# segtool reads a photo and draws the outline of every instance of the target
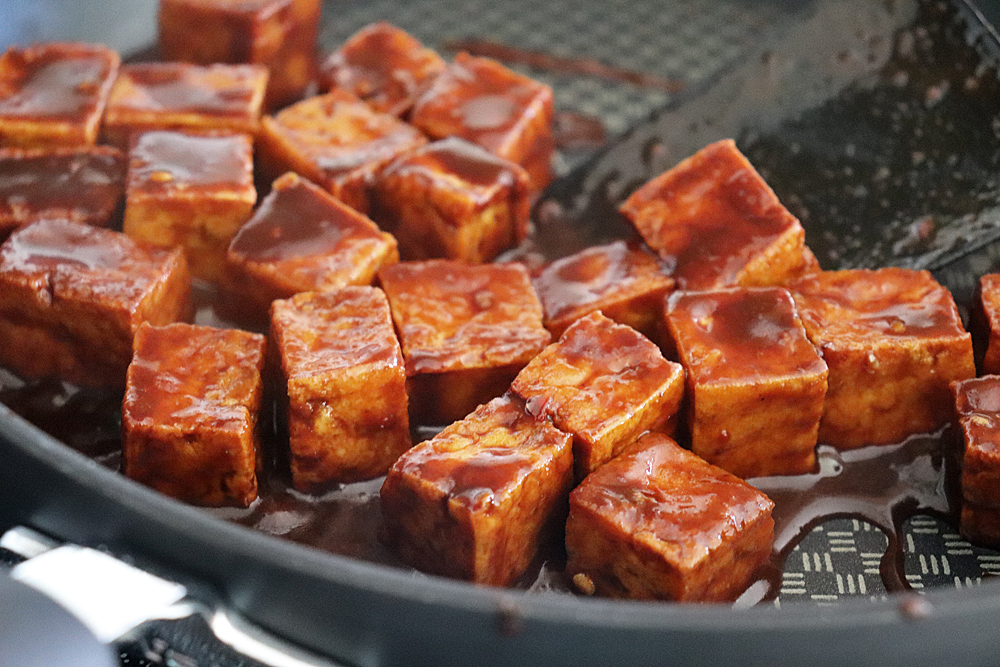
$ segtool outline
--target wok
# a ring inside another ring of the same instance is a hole
[[[752,3],[681,3],[684,25],[695,25],[702,11],[756,17],[751,26],[729,26],[739,47],[707,71],[684,77],[685,88],[643,102],[661,109],[628,132],[619,133],[634,117],[604,123],[616,140],[594,156],[566,151],[561,164],[565,174],[548,190],[534,213],[540,245],[561,253],[626,232],[613,207],[639,184],[714,139],[732,135],[807,227],[807,239],[825,268],[890,264],[929,268],[967,303],[975,276],[997,266],[995,242],[1000,235],[996,65],[1000,43],[981,7],[966,0],[951,3],[771,0]],[[969,589],[896,594],[879,601],[847,600],[836,606],[734,607],[615,601],[479,587],[320,551],[238,526],[149,491],[63,444],[0,405],[0,530],[24,524],[56,539],[98,548],[185,584],[205,600],[223,605],[255,626],[298,647],[349,665],[689,665],[994,664],[1000,645],[1000,589],[994,581]],[[394,17],[386,3],[327,3],[323,38],[329,46],[358,27],[335,19],[347,13],[357,22]],[[901,76],[908,40],[930,34],[932,65],[921,61]],[[466,15],[441,9],[441,40],[457,38]],[[939,162],[961,176],[962,188],[935,187],[944,177],[927,164]],[[875,112],[892,107],[901,112],[894,130],[881,132]],[[399,18],[412,20],[422,11],[417,4],[398,4]],[[949,61],[956,52],[974,66],[967,72]],[[898,178],[881,179],[870,169],[882,165]],[[933,234],[915,225],[930,217]],[[493,15],[503,22],[502,6],[493,2]],[[977,90],[962,87],[974,75]],[[921,26],[943,24],[939,33]]]

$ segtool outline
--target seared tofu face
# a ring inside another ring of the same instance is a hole
[[[166,61],[180,61],[206,65],[214,63],[241,63],[262,65],[267,68],[269,75],[264,103],[266,108],[277,108],[298,101],[315,76],[314,54],[321,7],[320,0],[255,0],[247,2],[206,2],[202,0],[163,0],[159,5],[158,44],[161,58]]]
[[[231,65],[221,64],[203,65],[175,62],[131,63],[122,67],[111,91],[103,124],[104,140],[123,149],[128,146],[132,136],[147,130],[178,129],[206,132],[227,132],[253,135],[257,133],[268,71],[259,65]]]
[[[650,434],[589,476],[570,495],[570,514],[566,525],[567,573],[582,592],[604,596],[708,602],[732,600],[742,592],[771,553],[773,538],[772,501],[750,485],[678,446],[674,441],[660,434]]]
[[[416,128],[389,114],[377,112],[349,92],[336,89],[327,94],[307,99],[281,110],[277,115],[264,117],[260,146],[261,162],[267,177],[272,179],[287,171],[296,172],[318,184],[346,204],[363,213],[369,213],[369,183],[378,171],[396,157],[427,143],[427,138]]]
[[[228,247],[232,238],[249,217],[257,198],[253,182],[253,148],[250,136],[243,135],[203,136],[163,130],[146,132],[134,136],[130,145],[123,230],[129,235],[165,247],[183,246],[193,276],[217,282],[223,274]]]
[[[869,445],[899,443],[911,434],[932,432],[950,421],[953,415],[949,382],[971,378],[975,375],[971,337],[964,329],[952,296],[928,272],[896,268],[873,270],[852,270],[823,272],[795,281],[789,286],[810,340],[820,351],[829,368],[829,384],[818,440],[845,449]]]
[[[979,291],[979,302],[974,306],[972,321],[972,332],[975,342],[979,340],[983,341],[982,350],[978,352],[977,360],[980,365],[981,374],[1000,374],[1000,274],[986,274],[980,278]]]
[[[424,47],[421,42],[399,28],[384,22],[379,22],[365,27],[346,41],[341,48],[327,56],[320,68],[320,83],[326,90],[339,89],[349,91],[378,111],[402,117],[411,109],[417,97],[446,66],[444,59],[431,49]]]
[[[275,301],[272,307],[272,336],[287,387],[290,458],[293,485],[301,491],[315,491],[340,483],[369,479],[385,473],[394,462],[411,445],[403,358],[393,328],[386,297],[375,287],[348,287],[335,291],[301,293],[289,299]]]
[[[552,262],[541,269],[534,275],[532,281],[543,305],[545,326],[558,338],[573,322],[593,312],[599,311],[616,322],[629,326],[656,341],[661,335],[663,297],[673,289],[674,281],[664,273],[655,257],[635,243],[619,241],[602,246],[595,246]]]
[[[528,172],[533,191],[540,191],[551,180],[551,161],[554,150],[552,131],[553,95],[551,88],[509,69],[490,59],[474,57],[461,52],[418,99],[411,114],[411,122],[435,140],[455,135],[476,144],[498,155],[519,164]]]
[[[432,260],[395,264],[380,271],[379,278],[391,304],[393,318],[403,351],[410,386],[411,418],[415,423],[446,424],[466,416],[477,406],[503,393],[520,370],[550,342],[550,335],[542,325],[541,308],[524,267],[519,264],[470,265],[455,261]]]
[[[668,329],[688,377],[689,424],[692,450],[708,461],[742,478],[772,475],[791,475],[812,472],[815,466],[815,448],[827,387],[828,367],[809,339],[797,314],[792,296],[784,288],[732,288],[724,290],[673,293],[667,301],[666,316]]]
[[[121,151],[107,146],[83,146],[76,148],[28,149],[0,149],[0,240],[16,229],[43,218],[60,218],[101,227],[111,226],[121,214],[120,205],[124,195],[125,171],[125,158]]]
[[[289,297],[300,292],[338,289],[345,286],[371,284],[380,268],[398,261],[397,243],[392,235],[379,230],[373,221],[335,199],[321,188],[293,173],[287,173],[275,181],[271,190],[251,217],[235,235],[228,249],[226,286],[265,311],[274,299]]]
[[[129,368],[123,408],[123,469],[128,476],[173,497],[196,505],[246,507],[257,497],[258,421],[263,393],[261,376],[266,342],[264,335],[178,323],[159,327],[143,325],[136,334],[134,357]]]
[[[600,313],[593,313],[570,326],[560,339],[541,352],[518,374],[511,387],[512,391],[525,399],[528,411],[537,416],[551,418],[557,427],[574,437],[574,462],[577,480],[581,480],[635,441],[643,432],[662,430],[671,425],[680,405],[684,389],[684,372],[681,365],[665,360],[656,345],[629,327],[617,324]]]
[[[111,87],[118,72],[120,61],[118,54],[104,46],[57,42],[40,44],[26,48],[10,47],[0,58],[0,132],[0,147],[46,148],[95,144]]]
[[[0,349],[0,362],[29,378],[53,375],[75,383],[93,386],[124,386],[126,369],[131,359],[133,335],[142,323],[164,324],[187,318],[190,314],[190,279],[183,253],[178,249],[162,249],[134,240],[121,233],[59,219],[43,219],[12,234],[0,248],[0,339],[6,342]]]
[[[476,264],[492,261],[500,252],[513,247],[527,236],[531,203],[528,175],[520,166],[459,138],[449,138],[426,145],[398,158],[379,174],[374,184],[377,218],[382,227],[391,231],[398,240],[402,259],[413,260],[444,258]]]
[[[519,399],[505,395],[479,407],[475,412],[404,454],[390,469],[380,493],[389,542],[403,560],[423,571],[489,585],[504,586],[513,583],[535,558],[548,530],[555,530],[565,518],[565,504],[572,480],[572,450],[570,436],[553,427],[547,420],[530,416]]]
[[[732,286],[760,286],[779,285],[813,268],[815,261],[804,245],[804,231],[798,220],[780,203],[775,194],[731,140],[724,140],[708,146],[642,186],[623,203],[620,210],[634,225],[648,245],[660,255],[680,290],[701,290]]]

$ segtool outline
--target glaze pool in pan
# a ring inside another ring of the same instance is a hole
[[[560,109],[601,121],[613,145],[592,155],[586,145],[563,152],[561,165],[565,174],[536,209],[538,247],[555,255],[627,232],[614,212],[615,204],[645,180],[718,137],[733,136],[808,230],[806,239],[826,268],[891,264],[930,268],[963,299],[971,277],[993,268],[992,243],[999,234],[996,52],[990,35],[966,3],[847,2],[678,3],[643,14],[640,3],[502,11],[504,6],[328,3],[323,38],[331,46],[370,20],[387,17],[443,51],[451,43],[474,48],[485,36],[526,53],[554,52],[567,57],[562,68],[528,72],[552,80]],[[486,590],[412,573],[394,566],[388,554],[360,561],[338,524],[295,519],[294,510],[267,524],[286,541],[239,528],[145,491],[88,459],[83,459],[4,414],[0,522],[25,522],[62,537],[154,559],[205,581],[248,618],[295,641],[353,664],[463,664],[471,654],[484,664],[730,663],[837,664],[863,659],[881,664],[917,664],[961,656],[976,665],[996,650],[998,594],[991,585],[953,592],[988,575],[996,554],[960,542],[949,519],[948,462],[936,438],[916,439],[903,447],[880,450],[878,470],[897,472],[897,479],[874,484],[862,468],[872,462],[825,456],[828,478],[856,477],[863,488],[880,487],[872,511],[835,501],[816,515],[840,517],[809,533],[785,561],[778,602],[747,610],[588,600],[565,594],[543,566],[523,591]],[[649,71],[680,86],[636,86],[613,76],[589,78],[570,71],[572,57],[598,57],[631,71]],[[113,416],[67,434],[59,414],[38,418],[65,440],[106,442],[117,438]],[[7,389],[8,402],[27,412],[64,388],[39,386]],[[367,512],[378,483],[344,490],[343,515]],[[88,414],[101,395],[66,394],[68,408]],[[884,595],[888,587],[928,590],[925,606],[909,604],[910,594]],[[299,547],[295,541],[320,540],[338,556]],[[831,602],[837,606],[790,605],[800,599]],[[887,564],[882,554],[889,542],[900,547]],[[113,451],[90,452],[113,466]],[[615,60],[620,51],[650,61]],[[659,108],[652,119],[625,130]]]

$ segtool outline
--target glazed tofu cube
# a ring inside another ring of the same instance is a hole
[[[567,573],[582,592],[610,597],[708,602],[733,600],[751,583],[756,572],[771,556],[773,537],[772,503],[765,495],[738,478],[690,453],[662,434],[649,434],[591,475],[571,493],[569,517],[566,525]]]
[[[819,441],[844,449],[900,442],[911,434],[930,432],[950,422],[953,412],[949,383],[975,376],[971,337],[964,329],[951,293],[935,281],[929,272],[895,268],[875,270],[851,270],[823,272],[796,281],[789,286],[810,339],[820,351],[829,368],[829,386],[819,430]]]
[[[263,118],[259,149],[266,178],[273,178],[287,171],[296,172],[318,184],[349,206],[367,215],[369,208],[369,183],[377,172],[394,158],[428,142],[420,131],[391,115],[377,112],[350,93],[335,89],[328,94],[307,99],[286,108],[274,116]]]
[[[0,239],[4,239],[16,229],[43,218],[59,218],[102,227],[111,226],[121,214],[120,207],[124,195],[125,165],[124,155],[116,149],[104,146],[82,146],[69,148],[37,149],[0,149]]]
[[[511,391],[525,399],[528,411],[536,416],[550,418],[555,426],[573,436],[575,477],[580,480],[619,453],[645,432],[661,430],[668,426],[679,409],[684,389],[684,372],[681,365],[665,360],[656,345],[631,328],[614,322],[600,313],[593,313],[572,324],[559,340],[549,346],[527,364],[512,383]]]
[[[1000,449],[997,445],[1000,440],[1000,375],[988,375],[953,383],[951,387],[955,402],[955,413],[964,446],[961,483],[962,495],[960,529],[962,535],[975,542],[989,544],[1000,544]]]
[[[677,292],[668,297],[666,312],[667,325],[679,358],[687,373],[688,404],[692,451],[706,460],[742,478],[810,473],[815,469],[815,450],[828,380],[828,367],[808,338],[789,292],[782,288],[731,288],[701,292]]]
[[[519,371],[550,342],[550,334],[542,326],[541,309],[525,268],[519,264],[470,265],[449,260],[431,260],[424,262],[392,264],[379,272],[379,278],[388,298],[406,363],[412,421],[421,424],[446,424],[466,416],[477,406],[503,394]]]
[[[255,0],[236,2],[229,0],[162,0],[159,4],[159,51],[162,59],[188,62],[205,65],[216,63],[245,63],[265,66],[269,72],[265,103],[268,108],[277,108],[298,100],[308,88],[315,75],[315,50],[321,7],[320,0]]]
[[[58,42],[39,44],[25,48],[11,47],[0,58],[0,146],[39,148],[69,145],[95,145],[110,90],[119,68],[120,58],[114,51],[99,45]]]
[[[174,498],[196,505],[248,507],[257,496],[258,421],[262,400],[262,374],[266,337],[239,330],[176,323],[163,326],[142,325],[136,333],[134,357],[129,367],[122,411],[123,441],[123,470],[129,477]]]
[[[490,261],[503,251],[515,246],[527,236],[531,203],[527,173],[519,166],[467,141],[454,137],[434,142],[399,157],[382,171],[375,181],[374,192],[378,223],[396,236],[403,259],[414,260],[443,258],[478,263]]]
[[[411,113],[411,122],[434,139],[457,136],[477,144],[498,155],[521,165],[529,174],[532,188],[537,191],[545,187],[551,178],[551,161],[554,149],[552,129],[553,111],[553,94],[550,87],[511,70],[491,59],[475,57],[460,51],[452,63],[438,76],[418,99]]]
[[[142,323],[167,324],[190,316],[190,281],[184,256],[180,249],[166,250],[133,240],[122,233],[58,219],[45,219],[14,232],[0,248],[0,364],[28,377],[56,376],[76,384],[123,387],[132,352],[133,335]]]
[[[293,485],[304,492],[324,489],[335,483],[359,481],[384,474],[400,455],[411,446],[403,359],[393,328],[385,295],[375,287],[346,287],[338,291],[301,293],[287,300],[276,300],[272,307],[272,335],[287,386],[290,461]]]
[[[723,140],[706,147],[641,187],[622,204],[621,211],[634,225],[648,245],[661,256],[680,290],[703,290],[734,286],[763,286],[780,285],[814,268],[815,258],[804,244],[804,231],[798,220],[782,205],[773,192],[731,140]]]
[[[977,351],[981,372],[985,374],[1000,374],[1000,274],[989,274],[981,276],[979,286],[979,301],[974,311],[973,325],[978,327],[973,331],[974,341],[981,350]]]
[[[129,64],[122,66],[111,92],[104,120],[103,134],[106,141],[123,149],[128,146],[132,135],[151,130],[173,129],[210,133],[214,132],[256,134],[259,127],[261,110],[268,74],[263,66],[217,64],[201,66],[186,63],[158,62]]]
[[[232,238],[250,216],[256,199],[253,177],[253,145],[248,135],[199,136],[173,131],[151,131],[134,136],[130,145],[124,220],[124,231],[133,238],[142,239],[163,247],[184,247],[192,275],[210,281],[219,280],[226,265],[226,254]]]
[[[547,421],[530,416],[517,398],[505,396],[486,403],[466,418],[447,427],[435,437],[410,449],[390,468],[380,493],[388,543],[405,562],[423,571],[487,585],[506,586],[515,583],[535,557],[549,534],[558,534],[572,480],[572,449],[569,435],[558,430]]]
[[[590,313],[598,311],[615,321],[633,328],[654,340],[660,339],[664,297],[673,287],[674,281],[663,272],[657,259],[634,242],[617,241],[606,245],[594,246],[550,263],[534,274],[533,283],[543,306],[545,325],[555,337],[559,336],[575,321]]]
[[[379,22],[364,27],[326,58],[320,67],[320,81],[324,91],[336,88],[347,90],[366,102],[378,111],[402,117],[411,109],[417,97],[434,78],[446,68],[446,62],[436,52],[423,46],[421,42],[401,29],[385,22]]]
[[[228,250],[229,269],[226,281],[227,287],[266,310],[274,299],[289,297],[300,292],[338,289],[351,285],[370,285],[381,267],[398,261],[397,243],[392,235],[381,231],[370,219],[342,203],[314,184],[293,173],[288,173],[278,178],[251,218],[237,233]]]

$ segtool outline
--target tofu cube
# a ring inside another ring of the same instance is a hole
[[[448,67],[436,77],[426,91],[417,99],[411,114],[411,122],[433,139],[457,136],[479,145],[504,158],[519,164],[528,172],[533,190],[541,191],[551,179],[551,162],[554,150],[552,127],[553,117],[553,93],[550,87],[507,68],[492,59],[471,56],[461,51]]]
[[[964,329],[951,293],[935,281],[929,272],[891,267],[877,270],[851,270],[822,272],[796,281],[789,286],[810,340],[820,351],[829,368],[829,385],[819,430],[819,441],[843,449],[900,442],[911,434],[931,432],[951,421],[954,409],[948,383],[973,377],[975,373],[971,337]]]
[[[530,416],[516,397],[504,396],[481,406],[472,414],[404,453],[388,472],[380,493],[387,542],[404,561],[422,571],[486,585],[506,586],[515,582],[524,572],[550,536],[558,534],[566,514],[566,499],[572,484],[572,449],[569,435],[558,430],[546,420]]]
[[[815,451],[828,381],[828,367],[809,339],[788,290],[773,288],[736,288],[699,292],[676,292],[667,298],[666,323],[687,375],[689,423],[692,451],[707,461],[742,478],[776,475],[793,475],[813,472],[816,464]]]
[[[259,309],[268,309],[273,300],[308,291],[333,290],[352,285],[370,285],[381,267],[399,260],[396,240],[392,235],[382,231],[367,217],[335,199],[327,192],[296,174],[289,172],[278,178],[253,215],[236,234],[228,249],[229,268],[224,284]]]
[[[133,336],[143,322],[164,325],[190,316],[190,280],[183,254],[179,249],[167,250],[133,240],[124,234],[60,219],[44,219],[15,232],[0,247],[0,341],[0,364],[33,379],[51,375],[82,385],[124,387],[127,368],[132,358]]]
[[[570,510],[566,527],[567,573],[582,592],[617,598],[707,602],[733,601],[751,583],[758,570],[771,557],[773,538],[772,502],[752,486],[682,448],[663,434],[650,434],[585,479],[570,495]]]
[[[574,462],[577,480],[581,480],[630,445],[644,432],[661,430],[670,426],[680,406],[684,390],[684,371],[679,364],[665,360],[656,345],[630,327],[618,324],[598,312],[577,320],[558,341],[550,345],[527,364],[512,383],[511,390],[525,400],[528,411],[536,416],[550,418],[555,426],[573,436]]]
[[[363,213],[369,213],[369,184],[379,170],[397,156],[427,143],[427,139],[419,130],[391,115],[377,112],[352,94],[342,90],[334,90],[324,95],[309,98],[284,109],[274,116],[263,118],[259,149],[264,176],[272,180],[286,171],[296,172],[321,186],[346,204]]]
[[[134,357],[129,367],[122,411],[123,437],[123,471],[129,477],[174,498],[196,505],[248,507],[257,497],[256,473],[259,447],[258,422],[262,400],[262,371],[267,338],[244,331],[176,323],[163,326],[142,325],[136,333]]]
[[[105,141],[123,149],[128,148],[132,135],[151,130],[173,129],[208,133],[219,132],[255,135],[259,129],[261,109],[269,73],[264,67],[256,65],[213,64],[204,66],[177,62],[123,64],[111,92],[104,119],[103,134]]]
[[[410,111],[417,97],[435,77],[445,69],[447,63],[434,50],[424,47],[421,42],[401,29],[386,22],[377,22],[364,27],[352,36],[337,50],[328,55],[320,67],[320,83],[323,90],[341,89],[351,92],[378,111],[403,117]]]
[[[0,149],[0,241],[16,229],[43,218],[60,218],[101,227],[112,226],[121,215],[120,205],[123,199],[125,186],[125,157],[119,150],[105,146],[82,146],[45,149]]]
[[[337,291],[303,293],[273,303],[271,335],[280,358],[288,396],[288,422],[291,472],[294,488],[304,491],[320,491],[334,484],[369,479],[385,473],[400,455],[411,446],[407,406],[404,365],[384,294],[377,288],[349,286]]]
[[[315,42],[317,38],[321,7],[320,0],[188,0],[161,0],[159,4],[158,25],[160,57],[164,60],[181,61],[205,65],[214,63],[253,64],[265,66],[269,72],[265,102],[266,108],[278,108],[300,99],[314,79],[316,70]]]
[[[119,69],[120,59],[117,53],[101,45],[53,42],[38,44],[26,48],[10,47],[0,58],[0,146],[28,148],[44,148],[69,145],[92,145],[96,143],[101,121],[112,85]]]
[[[404,262],[385,267],[379,273],[379,279],[387,295],[405,359],[412,422],[426,425],[443,425],[464,417],[479,405],[506,392],[517,373],[550,342],[550,334],[542,325],[541,308],[524,267],[519,264],[470,265],[450,260],[429,260],[425,262]]]
[[[1000,274],[988,274],[981,276],[979,284],[979,301],[973,310],[972,325],[973,338],[977,348],[979,365],[982,374],[1000,374]]]
[[[952,383],[951,387],[954,397],[955,412],[964,447],[961,482],[962,497],[960,521],[960,533],[968,539],[981,544],[1000,545],[1000,448],[997,444],[1000,440],[1000,375],[988,375]]]
[[[532,281],[543,307],[545,325],[555,337],[559,336],[575,321],[593,312],[599,311],[614,321],[632,327],[655,341],[662,337],[663,304],[664,296],[673,289],[674,281],[663,272],[657,259],[634,242],[616,241],[609,244],[591,247],[549,263],[534,274]]]
[[[210,281],[218,281],[225,267],[228,247],[233,237],[250,216],[256,199],[253,177],[253,145],[248,135],[203,136],[163,130],[146,132],[133,137],[130,147],[123,230],[129,235],[165,247],[184,247],[192,275]]]
[[[409,260],[434,259],[438,258],[460,260],[476,264],[490,261],[503,251],[515,246],[527,237],[531,200],[527,173],[521,167],[463,139],[453,137],[433,142],[401,156],[387,166],[377,177],[374,184],[375,215],[381,226],[392,232],[399,242],[402,258]]]
[[[705,290],[733,286],[765,286],[780,285],[815,268],[815,258],[804,244],[804,231],[800,223],[780,202],[774,193],[731,140],[723,140],[708,146],[647,183],[626,199],[620,210],[634,225],[648,245],[660,255],[681,290]]]

